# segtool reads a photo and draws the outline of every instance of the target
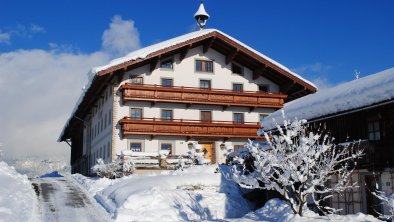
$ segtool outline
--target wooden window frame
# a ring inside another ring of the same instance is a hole
[[[143,77],[139,77],[131,76],[130,79],[130,84],[135,85],[143,85],[144,83],[144,78]],[[133,80],[136,80],[137,79],[141,80],[141,83],[134,83]]]
[[[372,119],[367,121],[367,130],[368,140],[373,141],[378,141],[382,140],[382,126],[381,122],[377,119]],[[371,136],[372,134],[372,138]]]
[[[168,70],[174,70],[174,59],[172,56],[171,58],[167,58],[160,60],[159,68],[161,69]],[[166,64],[167,61],[171,61],[171,68],[166,67],[162,67],[163,64]]]
[[[164,87],[173,87],[174,85],[174,79],[172,78],[161,78],[161,86]],[[164,85],[163,82],[168,80],[171,80],[171,85]]]
[[[233,123],[239,124],[243,124],[245,122],[245,118],[244,113],[233,113]],[[236,115],[241,115],[241,119],[242,118],[240,122],[236,121]]]
[[[232,62],[231,65],[231,70],[232,74],[241,75],[239,76],[244,76],[244,67],[236,63]],[[240,67],[239,68],[241,71],[241,73],[234,72],[234,66]]]
[[[197,59],[195,59],[195,72],[198,73],[209,73],[213,74],[214,72],[214,64],[213,60]],[[211,71],[207,71],[206,63],[211,63],[212,70]],[[201,70],[198,70],[197,67],[197,63],[200,62],[201,62]]]
[[[133,119],[143,119],[143,109],[141,108],[130,108],[130,118]],[[140,118],[134,118],[132,114],[133,109],[134,110],[140,110],[141,116]]]
[[[259,86],[258,84],[259,90],[259,92],[264,93],[269,93],[270,91],[270,85],[268,84],[260,84]],[[268,89],[265,91],[260,90],[260,87],[265,87]]]
[[[199,79],[199,87],[200,89],[211,90],[212,88],[212,81],[209,79]],[[207,88],[202,88],[201,85],[202,82],[209,82],[209,87]]]
[[[163,147],[161,146],[166,145],[170,145],[169,154],[172,154],[174,145],[172,142],[160,142],[160,151],[165,150],[161,148]]]
[[[213,117],[212,114],[213,114],[211,110],[200,110],[200,121],[203,122],[212,122]],[[210,113],[210,120],[209,121],[205,120],[203,120],[203,115],[201,114],[205,113],[209,113],[208,112]]]
[[[142,142],[137,142],[131,141],[133,142],[129,142],[129,150],[130,150],[134,152],[142,152],[143,148],[142,146]],[[133,151],[132,147],[132,144],[139,144],[140,148],[140,151]]]
[[[244,84],[242,83],[232,83],[232,90],[238,92],[243,92],[244,90],[244,86],[243,88]],[[237,86],[235,85],[240,86],[241,86],[240,90],[238,90],[234,89],[234,86]]]
[[[173,110],[169,109],[162,109],[161,112],[161,120],[168,121],[172,121],[173,119]],[[171,114],[171,115],[170,119],[166,118],[164,118],[163,114],[164,112],[168,112],[168,110]]]

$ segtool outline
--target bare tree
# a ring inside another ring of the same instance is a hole
[[[383,191],[381,191],[377,190],[377,191],[371,193],[375,196],[380,200],[381,200],[383,205],[387,206],[389,213],[388,215],[381,214],[379,215],[381,219],[389,221],[392,220],[394,220],[394,193],[390,194],[392,195],[387,194]]]
[[[334,145],[331,137],[320,130],[316,132],[309,131],[305,120],[295,120],[290,125],[289,121],[284,121],[283,128],[277,125],[277,134],[270,132],[259,131],[259,134],[263,134],[267,142],[265,146],[260,143],[250,141],[246,147],[250,151],[248,155],[243,154],[236,157],[234,162],[238,163],[233,166],[233,178],[240,186],[250,188],[259,188],[277,191],[290,205],[293,212],[302,216],[304,206],[307,201],[307,197],[310,196],[318,208],[323,211],[329,213],[337,212],[337,210],[328,206],[323,203],[335,193],[339,193],[355,185],[350,183],[348,179],[351,175],[356,164],[356,160],[362,156],[362,150],[357,150],[352,147],[354,146],[342,147]],[[328,184],[328,180],[335,175],[338,177],[338,182],[330,187]],[[252,164],[252,170],[250,170]]]

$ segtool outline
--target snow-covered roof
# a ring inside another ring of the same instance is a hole
[[[276,127],[274,121],[280,124],[283,122],[283,116],[282,111],[284,111],[285,118],[290,120],[301,119],[311,120],[351,110],[367,107],[379,103],[394,100],[394,67],[381,72],[348,82],[336,86],[331,88],[325,89],[313,94],[311,94],[285,104],[285,107],[269,115],[262,123],[265,129],[271,129]]]
[[[111,61],[106,65],[92,68],[88,75],[88,83],[83,87],[83,91],[81,95],[75,105],[71,115],[67,121],[58,139],[59,143],[61,141],[66,129],[69,124],[71,119],[74,117],[77,110],[80,105],[85,97],[86,92],[88,91],[91,86],[93,81],[98,76],[107,74],[111,72],[110,70],[116,69],[116,67],[129,63],[133,61],[142,60],[147,58],[153,54],[167,49],[176,45],[214,33],[218,33],[233,41],[248,50],[262,58],[285,72],[296,79],[307,84],[316,89],[317,88],[314,84],[288,69],[288,68],[265,55],[255,50],[247,45],[228,35],[216,29],[204,29],[197,31],[193,32],[177,37],[168,40],[149,46],[136,50],[130,53],[123,57],[118,58]]]

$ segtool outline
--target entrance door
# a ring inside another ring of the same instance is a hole
[[[366,197],[367,213],[375,216],[379,216],[378,213],[381,213],[381,204],[378,198],[375,197],[372,193],[372,192],[376,191],[376,184],[378,180],[379,182],[379,177],[375,175],[366,175],[365,178]]]
[[[202,147],[200,151],[201,155],[202,153],[205,159],[209,159],[211,162],[212,163],[213,163],[213,159],[214,155],[213,150],[213,144],[211,143],[201,143]]]

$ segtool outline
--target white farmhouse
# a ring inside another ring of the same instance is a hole
[[[197,146],[201,146],[206,159],[213,163],[223,163],[227,146],[236,148],[242,145],[249,139],[258,139],[256,132],[260,126],[259,121],[272,112],[283,107],[283,103],[317,91],[316,87],[311,83],[280,64],[219,30],[211,29],[202,29],[197,31],[137,50],[104,66],[92,69],[89,82],[75,107],[58,140],[65,141],[71,145],[71,158],[72,172],[88,174],[98,158],[110,161],[116,158],[116,153],[123,150],[131,150],[135,152],[158,152],[163,149],[177,155],[185,153]]]

